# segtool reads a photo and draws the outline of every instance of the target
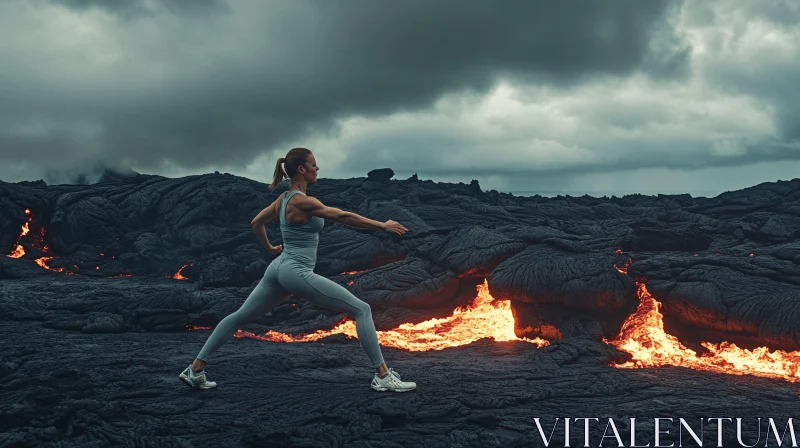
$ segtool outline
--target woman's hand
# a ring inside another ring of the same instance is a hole
[[[408,231],[408,229],[402,225],[393,220],[389,220],[383,223],[383,229],[387,232],[392,233],[398,235],[402,235]]]
[[[273,255],[278,255],[282,252],[283,248],[282,243],[281,245],[275,246],[271,246],[268,248],[268,252]]]

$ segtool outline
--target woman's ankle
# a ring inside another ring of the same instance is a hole
[[[205,366],[206,363],[198,360],[196,360],[192,363],[191,367],[193,371],[198,372],[203,370]]]

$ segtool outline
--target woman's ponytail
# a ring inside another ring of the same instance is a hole
[[[285,176],[281,165],[285,162],[285,158],[279,158],[276,164],[274,175],[273,183],[269,187],[270,190],[274,190],[282,181]]]

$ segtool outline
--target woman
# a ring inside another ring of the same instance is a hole
[[[251,225],[259,240],[273,255],[281,254],[270,263],[263,278],[240,308],[219,323],[192,364],[179,375],[180,379],[192,388],[208,389],[216,387],[216,382],[208,381],[204,368],[210,355],[221,346],[244,324],[252,321],[273,309],[293,293],[318,306],[346,312],[355,319],[358,338],[376,370],[370,388],[377,391],[409,391],[415,389],[416,383],[401,381],[398,373],[386,366],[382,356],[370,308],[367,303],[357,298],[342,286],[313,272],[320,231],[326,219],[353,227],[367,229],[381,229],[400,236],[409,230],[392,219],[382,223],[356,214],[325,206],[317,198],[306,196],[307,185],[317,181],[318,167],[313,154],[306,148],[293,148],[285,157],[278,160],[270,190],[274,189],[284,178],[283,163],[286,175],[291,181],[289,189],[253,219]],[[284,245],[272,246],[267,237],[264,224],[278,217]]]

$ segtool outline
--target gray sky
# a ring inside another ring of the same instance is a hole
[[[619,194],[631,192],[713,194],[766,181],[800,177],[800,4],[797,0],[663,1],[462,1],[280,0],[3,0],[0,13],[0,179],[63,181],[108,165],[174,177],[220,170],[270,183],[275,160],[297,145],[310,148],[317,156],[321,177],[346,178],[365,175],[369,169],[391,166],[400,180],[416,173],[423,179],[457,182],[478,179],[485,190]]]

